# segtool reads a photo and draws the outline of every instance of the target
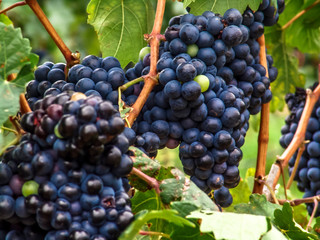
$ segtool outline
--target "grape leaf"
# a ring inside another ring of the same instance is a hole
[[[204,1],[196,1],[194,2],[188,1],[189,4],[187,6],[191,8],[190,13],[197,15],[201,15],[204,11],[208,11],[209,10],[215,13],[218,13],[222,15],[226,12],[225,11],[231,8],[235,8],[239,10],[241,13],[245,11],[248,6],[253,10],[256,11],[258,8],[261,2],[261,0],[228,0],[224,1],[214,0],[208,0]],[[184,6],[186,5],[185,3]]]
[[[187,218],[202,219],[200,227],[201,232],[213,232],[216,240],[222,239],[253,240],[259,239],[260,237],[271,229],[271,225],[270,221],[267,217],[263,216],[259,216],[247,214],[242,214],[225,212],[223,213],[219,212],[201,211],[193,211]]]
[[[133,159],[133,161],[134,167],[140,170],[147,175],[151,177],[155,178],[159,175],[161,166],[159,162],[153,159],[151,159],[144,153],[139,149],[135,147],[131,146],[130,145],[130,150],[134,153],[135,157],[131,159]],[[151,188],[146,182],[142,180],[138,177],[132,174],[128,177],[132,186],[141,191],[145,191],[151,189]]]
[[[190,179],[186,178],[184,173],[182,173],[179,169],[174,168],[169,171],[173,174],[174,178],[165,179],[162,181],[160,186],[161,192],[160,196],[163,202],[167,204],[173,201],[179,200],[182,201],[192,202],[198,207],[203,209],[218,210],[218,208],[208,196],[193,183]]]
[[[145,209],[150,210],[159,210],[162,208],[162,204],[159,196],[155,191],[154,189],[144,192],[138,191],[137,190],[131,200],[132,205],[132,209],[133,213],[136,213]]]
[[[287,44],[292,47],[297,47],[301,52],[306,53],[313,53],[317,54],[320,50],[320,40],[319,36],[320,32],[320,24],[318,20],[318,16],[320,9],[320,5],[317,5],[294,21],[285,31],[285,39]],[[305,9],[310,5],[315,2],[315,0],[309,1],[298,0],[292,1],[286,1],[285,14],[281,15],[279,22],[278,22],[280,26],[283,26],[291,20],[295,16],[300,12]]]
[[[274,223],[278,228],[282,230],[286,236],[293,240],[312,239],[317,239],[319,238],[315,235],[310,233],[305,230],[298,224],[294,221],[293,216],[293,209],[290,205],[289,203],[284,203],[282,209],[276,209],[274,212]]]
[[[313,227],[314,231],[318,233],[319,235],[320,231],[320,217],[316,217],[318,218],[315,218],[316,222]]]
[[[273,56],[274,64],[278,69],[278,76],[276,80],[271,85],[273,95],[273,99],[271,102],[271,111],[282,110],[284,106],[284,100],[283,102],[284,95],[290,92],[294,92],[296,87],[303,87],[305,82],[304,78],[298,71],[298,62],[297,58],[293,54],[293,49],[286,45],[285,36],[284,32],[279,28],[279,25],[277,25],[266,29],[265,33],[267,44],[270,48],[268,53]]]
[[[9,25],[14,24],[12,22],[7,15],[3,14],[0,14],[0,22],[5,23],[3,24]]]
[[[274,217],[274,211],[281,208],[281,206],[268,202],[265,196],[263,195],[254,194],[250,196],[250,201],[248,204],[246,203],[236,205],[234,208],[237,213],[246,213],[250,214],[266,216],[270,218],[272,220]]]
[[[272,226],[272,229],[265,234],[261,239],[262,240],[287,240],[287,239],[276,227]]]
[[[22,37],[21,31],[20,29],[16,29],[11,25],[8,26],[0,22],[0,94],[2,98],[0,105],[0,126],[7,120],[10,115],[15,115],[19,108],[19,94],[24,91],[25,83],[33,78],[33,73],[32,73],[34,66],[38,63],[38,58],[35,54],[31,54],[31,47],[28,39]],[[14,79],[15,80],[9,81],[6,80],[11,73]]]
[[[183,6],[184,8],[188,7],[191,3],[195,2],[197,0],[184,0],[183,2]]]
[[[286,29],[286,41],[288,45],[298,48],[302,53],[318,54],[320,51],[320,23],[318,18],[320,10],[320,5],[313,8],[296,20],[291,26]]]
[[[167,209],[169,210],[151,211],[144,210],[136,214],[134,222],[132,222],[128,228],[123,232],[119,238],[119,240],[123,240],[132,239],[138,234],[140,229],[147,223],[151,220],[154,219],[161,219],[165,220],[171,224],[177,225],[183,227],[181,226],[195,227],[195,225],[191,222],[179,216],[177,211]]]
[[[139,50],[146,45],[143,35],[150,32],[153,26],[154,10],[150,1],[146,0],[137,1],[135,0],[110,0],[106,1],[98,0],[91,0],[87,7],[88,19],[88,23],[93,26],[98,36],[100,47],[103,57],[110,56],[117,57],[123,67],[127,65],[131,61],[136,62],[138,59]]]

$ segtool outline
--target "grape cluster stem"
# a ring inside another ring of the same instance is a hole
[[[289,200],[283,199],[278,199],[279,204],[282,205],[287,202],[291,205],[289,206],[295,206],[306,203],[314,203],[314,200],[318,201],[316,202],[320,201],[320,195],[316,195],[316,196],[300,199]]]
[[[156,236],[163,237],[169,239],[171,239],[170,235],[163,233],[159,232],[147,231],[140,230],[139,233],[140,235],[147,236]]]
[[[161,29],[162,25],[166,0],[158,0],[155,19],[152,31],[147,37],[148,38],[151,50],[150,55],[150,73],[144,76],[145,82],[144,86],[136,101],[132,106],[133,110],[129,113],[128,120],[129,124],[132,125],[142,109],[146,101],[154,86],[158,85],[157,72],[156,65],[159,58],[159,49],[160,41],[163,40],[163,35],[160,34]]]
[[[290,159],[293,155],[298,149],[305,140],[305,136],[308,123],[314,107],[320,96],[320,84],[313,90],[307,89],[306,103],[302,113],[302,115],[298,125],[297,130],[290,144],[280,157],[279,156],[276,158],[282,162],[282,167],[286,167]],[[274,189],[279,179],[281,172],[279,165],[276,163],[272,165],[266,181],[267,184],[271,185],[273,189]],[[263,190],[263,194],[267,195],[267,199],[271,200],[271,194],[268,188],[264,186]],[[320,63],[318,68],[319,84],[320,82]]]
[[[269,137],[269,111],[270,105],[271,104],[267,103],[262,105],[260,122],[260,126],[258,140],[258,149],[256,169],[255,176],[256,179],[263,179],[265,176],[266,161],[267,157],[267,152]],[[265,38],[264,33],[258,40],[258,42],[260,46],[260,51],[259,55],[260,59],[260,64],[265,67],[266,71],[266,77],[269,77],[267,62],[266,55]],[[253,191],[253,193],[257,193],[262,194],[263,188],[264,185],[259,182],[260,181],[255,181]]]
[[[47,31],[63,55],[67,63],[67,67],[69,68],[74,65],[80,62],[80,58],[79,54],[73,53],[71,51],[66,45],[56,31],[48,19],[38,3],[37,0],[25,0],[25,1],[33,11]]]
[[[290,177],[288,181],[288,183],[286,189],[290,189],[292,183],[296,174],[300,160],[303,153],[305,149],[305,145],[306,141],[304,142],[303,142],[301,146],[299,148],[297,156],[295,162],[294,168]]]
[[[24,114],[32,111],[26,99],[24,94],[22,92],[19,97],[20,109],[20,111],[22,115]]]
[[[160,189],[158,181],[156,179],[149,176],[138,169],[134,167],[133,166],[131,173],[129,174],[135,175],[147,183],[148,183],[148,185],[155,189],[156,192],[159,196],[160,192]]]
[[[22,1],[15,3],[8,7],[0,11],[0,14],[6,13],[8,11],[14,8],[19,6],[23,6],[27,4],[25,1]],[[1,5],[1,0],[0,3]]]

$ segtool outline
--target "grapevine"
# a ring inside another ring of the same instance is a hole
[[[260,0],[236,2],[189,0],[169,2],[158,0],[156,5],[151,1],[107,1],[91,0],[88,5],[60,2],[55,6],[35,0],[27,0],[10,4],[0,1],[0,60],[0,92],[4,98],[0,105],[0,183],[0,239],[44,239],[102,240],[143,239],[222,239],[298,239],[319,239],[320,154],[319,135],[319,83],[305,90],[303,75],[310,74],[300,70],[303,61],[320,66],[316,56],[319,52],[319,31],[315,17],[320,5],[318,0],[299,2],[279,0]],[[37,49],[38,41],[24,29],[16,28],[14,12],[27,11],[23,21],[32,26],[26,19],[30,12],[40,24],[36,32],[51,38],[53,46],[61,52],[60,60],[50,58]],[[269,152],[273,145],[273,119],[277,114],[283,117],[285,113],[273,114],[274,110],[283,110],[285,101],[290,112],[281,131],[280,145],[285,149],[270,168]],[[82,13],[77,21],[85,15],[92,28],[83,28],[93,37],[89,45],[78,32],[74,42],[67,39],[75,28],[71,23],[72,13],[86,8],[88,15]],[[260,123],[255,168],[246,169],[250,164],[247,153],[256,124]],[[58,25],[50,13],[60,7],[59,14],[64,15],[64,26]],[[181,13],[174,16],[170,13],[172,6],[179,8]],[[295,193],[296,188],[305,194]]]

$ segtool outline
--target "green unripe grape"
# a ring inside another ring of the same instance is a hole
[[[201,88],[201,92],[204,92],[208,90],[210,83],[209,78],[207,76],[203,75],[199,75],[195,77],[194,80],[195,81],[199,84]]]
[[[150,47],[145,47],[141,49],[139,55],[139,60],[141,60],[142,61],[145,56],[150,53]]]
[[[26,197],[33,194],[38,194],[38,192],[39,184],[36,182],[32,180],[28,180],[30,181],[25,182],[22,187],[22,193],[24,197]]]
[[[192,57],[198,56],[197,55],[199,49],[197,45],[195,44],[190,44],[192,45],[188,45],[187,48],[187,54],[191,56]]]
[[[54,129],[54,132],[57,137],[61,139],[63,139],[63,137],[60,133],[58,128],[59,126],[59,124],[57,124]]]

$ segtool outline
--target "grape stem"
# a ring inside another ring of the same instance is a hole
[[[130,81],[123,85],[119,87],[122,92],[128,89],[129,87],[134,85],[142,81],[144,81],[144,76],[143,76],[141,77],[140,77],[131,81]]]
[[[312,221],[314,217],[318,207],[318,201],[319,201],[315,196],[313,199],[314,203],[314,207],[308,223],[306,227],[307,232],[308,230],[313,227],[311,227]]]
[[[80,62],[80,55],[77,53],[72,53],[70,50],[63,41],[54,28],[48,19],[38,3],[37,0],[25,0],[25,1],[33,11],[40,21],[57,46],[60,50],[64,57],[67,63],[67,67],[71,68],[70,67]]]
[[[266,162],[267,156],[267,151],[269,139],[269,109],[271,104],[267,103],[262,105],[260,122],[260,126],[258,140],[258,149],[256,169],[255,176],[256,179],[264,179],[265,175]],[[266,77],[269,77],[267,62],[266,53],[265,41],[265,37],[263,34],[258,40],[260,47],[259,58],[260,56],[260,63],[266,70]],[[255,181],[254,184],[253,193],[257,193],[262,194],[263,186],[264,185],[258,182],[260,181]]]
[[[159,236],[164,237],[168,239],[171,239],[170,235],[163,233],[159,232],[147,231],[140,230],[139,233],[140,235],[151,236]]]
[[[274,203],[279,204],[279,202],[277,198],[276,199],[276,195],[273,189],[272,188],[265,180],[255,179],[255,181],[257,181],[261,184],[262,184],[267,188],[269,189],[272,199],[271,197],[270,201],[274,200],[273,201]]]
[[[152,32],[146,36],[151,48],[150,57],[150,70],[148,74],[144,76],[145,82],[144,86],[132,108],[133,108],[129,115],[128,120],[131,126],[132,126],[136,118],[137,118],[154,86],[158,85],[157,72],[156,65],[159,58],[159,48],[160,42],[163,38],[163,35],[160,34],[164,13],[166,0],[158,0],[155,19]]]
[[[23,1],[15,3],[8,7],[0,11],[0,14],[6,13],[8,11],[14,8],[19,6],[23,6],[27,4],[25,1]],[[0,3],[1,5],[2,0]]]
[[[316,1],[308,7],[305,9],[301,11],[297,14],[284,25],[282,26],[281,30],[285,30],[286,29],[294,22],[304,14],[319,4],[320,4],[320,0]]]
[[[288,204],[289,202],[290,206],[295,206],[306,203],[314,203],[315,198],[317,200],[315,201],[320,201],[320,195],[316,195],[316,196],[300,199],[289,200],[283,199],[278,199],[278,203],[281,205],[282,205],[287,202]],[[270,201],[273,202],[274,202],[274,200]]]
[[[299,121],[297,129],[292,140],[289,145],[286,149],[281,156],[277,156],[277,159],[282,161],[282,167],[286,167],[290,159],[305,140],[305,136],[308,123],[314,107],[320,96],[320,84],[313,90],[308,89],[306,90],[307,95],[306,99],[306,103],[304,107],[300,121]],[[276,163],[272,165],[266,181],[270,185],[271,185],[274,189],[277,183],[280,176],[280,167]],[[270,192],[268,188],[264,187],[263,192],[267,197],[269,199],[271,199]],[[320,63],[318,67],[319,82],[320,82]]]
[[[300,160],[303,153],[305,149],[305,143],[307,142],[303,142],[301,146],[299,148],[297,156],[295,161],[294,168],[288,181],[288,183],[286,189],[290,189],[292,183],[296,174]]]
[[[29,105],[26,99],[24,94],[22,92],[19,97],[20,109],[20,111],[22,115],[26,113],[31,112],[30,106]]]
[[[155,190],[158,195],[160,194],[160,190],[159,183],[156,179],[149,176],[144,173],[138,169],[134,167],[133,168],[130,174],[136,175],[138,177],[147,183],[148,183],[148,185],[155,189]]]

